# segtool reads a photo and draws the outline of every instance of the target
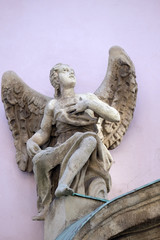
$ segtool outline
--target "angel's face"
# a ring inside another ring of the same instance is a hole
[[[76,80],[74,70],[67,65],[61,65],[58,70],[58,74],[60,86],[66,87],[67,88],[74,87],[76,82]]]

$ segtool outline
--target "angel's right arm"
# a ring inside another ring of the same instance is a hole
[[[37,131],[27,142],[27,148],[28,154],[32,157],[41,150],[40,147],[41,145],[45,144],[48,140],[50,136],[52,127],[53,117],[53,113],[55,104],[55,100],[53,98],[46,106],[44,112],[44,114],[41,125],[40,130]]]

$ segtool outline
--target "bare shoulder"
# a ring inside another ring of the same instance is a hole
[[[49,115],[52,114],[56,104],[57,100],[55,99],[51,99],[53,100],[50,100],[47,104],[45,108],[45,114]]]
[[[83,99],[88,99],[92,100],[97,99],[97,96],[95,94],[91,93],[88,93],[84,94],[78,94],[79,97]]]
[[[93,93],[87,93],[86,96],[87,99],[92,100],[98,100],[97,96]]]

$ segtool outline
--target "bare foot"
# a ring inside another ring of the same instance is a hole
[[[45,220],[46,215],[48,211],[48,206],[46,207],[40,212],[35,216],[31,219],[34,221],[41,221]]]
[[[59,184],[59,185],[56,190],[55,192],[55,196],[58,197],[69,195],[72,195],[73,194],[73,190],[66,185],[64,184]]]

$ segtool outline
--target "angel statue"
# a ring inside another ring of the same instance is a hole
[[[116,46],[111,48],[109,52],[109,60],[107,73],[101,85],[94,94],[90,93],[86,94],[75,94],[74,89],[76,81],[74,70],[66,64],[57,64],[50,70],[50,80],[52,85],[55,89],[54,99],[50,98],[39,93],[30,88],[12,71],[5,72],[2,78],[2,97],[9,125],[12,132],[16,149],[16,157],[18,166],[21,170],[30,172],[33,170],[37,187],[38,202],[37,200],[38,213],[33,220],[44,220],[50,205],[54,198],[67,195],[71,195],[75,192],[96,197],[106,198],[111,186],[111,179],[109,171],[113,161],[108,149],[113,149],[121,143],[122,138],[126,131],[133,116],[135,106],[137,91],[137,87],[133,63],[122,48]]]

